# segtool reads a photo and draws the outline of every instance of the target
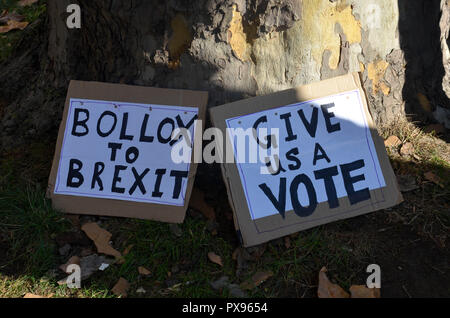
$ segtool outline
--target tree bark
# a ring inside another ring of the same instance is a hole
[[[361,72],[369,100],[371,113],[377,124],[390,124],[398,118],[412,115],[423,120],[434,120],[433,114],[438,106],[446,110],[450,109],[448,96],[444,92],[448,79],[448,0],[336,0],[172,0],[168,1],[128,0],[49,0],[46,20],[40,30],[41,49],[36,48],[33,61],[24,62],[32,69],[40,70],[40,74],[36,74],[33,87],[23,76],[13,80],[10,74],[18,60],[9,62],[0,72],[0,78],[24,82],[7,91],[4,85],[0,91],[0,100],[6,100],[7,106],[0,120],[3,148],[21,140],[10,135],[36,136],[56,130],[60,120],[65,92],[70,79],[99,81],[174,88],[206,90],[210,92],[209,107],[251,96],[265,94],[355,71]],[[66,7],[72,3],[80,4],[82,14],[81,29],[68,29],[66,25]],[[22,59],[30,59],[23,53]]]

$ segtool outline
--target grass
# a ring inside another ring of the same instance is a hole
[[[84,282],[82,290],[71,290],[56,283],[63,275],[56,268],[68,259],[58,255],[55,237],[60,233],[73,229],[73,225],[60,213],[52,209],[50,203],[44,196],[45,179],[39,174],[48,160],[43,154],[47,143],[29,145],[26,149],[19,149],[0,160],[2,175],[0,183],[0,231],[3,237],[2,244],[7,246],[7,253],[0,264],[0,297],[21,297],[27,292],[58,297],[111,297],[110,289],[121,276],[131,283],[130,296],[142,297],[135,291],[142,286],[147,292],[144,297],[228,297],[230,292],[226,289],[217,291],[210,286],[211,282],[226,274],[231,282],[239,284],[249,278],[258,271],[273,271],[274,277],[261,287],[247,292],[250,296],[275,297],[288,285],[293,284],[305,291],[314,287],[314,282],[317,272],[324,265],[341,275],[335,278],[345,286],[350,284],[352,276],[359,265],[360,255],[354,263],[355,252],[349,252],[350,248],[355,248],[354,237],[338,238],[342,222],[337,223],[332,231],[323,226],[291,236],[291,248],[284,247],[283,240],[268,244],[262,257],[249,260],[242,274],[238,278],[236,261],[231,258],[236,246],[210,231],[206,220],[201,217],[188,216],[183,224],[179,225],[182,233],[179,237],[173,234],[169,224],[150,221],[115,218],[101,218],[101,226],[113,233],[114,247],[123,252],[126,248],[131,246],[123,264],[113,264],[104,272],[99,272]],[[222,257],[223,267],[209,261],[207,255],[211,250]],[[142,265],[151,271],[150,277],[142,277],[136,269]],[[29,179],[37,167],[39,172],[33,176],[40,181]],[[232,231],[232,223],[228,222],[228,230]],[[17,155],[28,160],[17,160]],[[347,245],[348,249],[342,248],[341,244]]]
[[[124,222],[120,220],[112,221],[108,223],[110,230],[118,234],[117,241],[122,241],[122,250],[131,245],[131,250],[125,257],[125,263],[113,269],[114,274],[117,278],[123,277],[129,281],[137,283],[140,279],[137,269],[140,265],[148,268],[152,273],[149,282],[142,282],[142,286],[135,285],[135,289],[142,287],[147,290],[151,290],[153,285],[161,285],[162,289],[157,291],[153,296],[161,296],[159,292],[164,290],[164,284],[169,283],[169,285],[183,284],[184,288],[179,291],[167,291],[174,296],[212,296],[213,292],[208,283],[213,279],[215,271],[230,275],[232,274],[232,268],[231,259],[225,256],[232,253],[230,245],[222,239],[214,236],[207,230],[205,221],[188,218],[181,226],[181,237],[176,237],[171,231],[168,224],[162,224],[157,222],[137,220],[131,220]],[[207,259],[207,253],[213,251],[223,256],[224,267],[221,268]],[[108,277],[106,283],[110,282]]]
[[[22,7],[18,5],[19,0],[2,0],[0,4],[0,15],[3,10],[7,10],[10,12],[14,12],[24,17],[24,21],[26,21],[30,24],[34,22],[43,15],[46,11],[46,1],[40,1],[30,6]],[[0,34],[0,63],[8,59],[13,51],[16,44],[18,43],[22,36],[23,30],[13,30],[4,34]]]
[[[37,141],[4,155],[0,160],[0,289],[0,297],[21,297],[28,292],[56,297],[113,297],[110,290],[121,276],[130,282],[129,297],[229,297],[229,289],[215,290],[209,284],[226,274],[230,282],[239,284],[249,279],[258,271],[272,271],[274,275],[260,286],[247,292],[251,297],[315,296],[318,272],[322,266],[327,266],[329,278],[347,290],[352,284],[363,284],[367,275],[364,270],[373,260],[374,251],[383,247],[376,237],[376,226],[371,223],[378,218],[369,215],[337,222],[305,231],[265,244],[263,256],[258,256],[258,248],[246,250],[248,257],[242,269],[232,257],[233,251],[237,248],[236,243],[226,239],[223,232],[233,232],[232,221],[219,217],[219,235],[213,234],[208,228],[208,222],[200,215],[189,213],[184,223],[180,225],[181,235],[177,236],[171,230],[171,225],[152,221],[117,218],[93,218],[99,221],[102,227],[113,233],[113,246],[120,251],[129,250],[122,264],[115,263],[103,272],[98,272],[82,283],[82,289],[72,289],[56,284],[65,275],[57,268],[69,258],[58,255],[55,239],[60,233],[77,229],[61,213],[52,209],[50,201],[45,199],[44,192],[53,152],[53,141]],[[448,232],[450,218],[448,212],[448,186],[443,188],[426,182],[419,195],[408,197],[406,203],[385,215],[391,220],[397,214],[400,221],[414,227],[435,241]],[[431,169],[448,185],[449,162],[445,159],[447,148],[440,146],[440,141],[407,124],[403,126],[396,125],[394,130],[384,132],[385,136],[396,133],[404,142],[412,142],[421,160],[420,164],[414,163],[414,159],[403,159],[393,152],[389,155],[397,171],[405,166],[408,172],[413,168],[419,179],[422,173]],[[223,267],[209,261],[207,255],[211,250],[222,257]],[[138,273],[139,265],[149,269],[151,274],[145,277]],[[147,291],[144,295],[135,291],[141,287]]]
[[[24,272],[30,273],[34,275],[42,275],[55,261],[55,245],[52,241],[52,236],[67,229],[69,225],[62,215],[52,209],[49,202],[44,198],[44,194],[42,190],[32,188],[20,189],[9,188],[1,192],[0,197],[0,208],[2,215],[0,226],[0,230],[8,239],[10,248],[7,255],[8,261],[1,267],[6,267],[13,263],[21,263]]]

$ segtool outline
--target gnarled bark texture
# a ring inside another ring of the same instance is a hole
[[[116,82],[139,85],[206,90],[210,92],[209,106],[218,105],[245,97],[269,93],[355,71],[362,72],[372,114],[377,123],[390,123],[397,117],[413,115],[423,120],[435,120],[434,115],[439,110],[439,121],[449,114],[449,2],[445,0],[179,0],[158,1],[137,0],[48,0],[48,18],[37,35],[46,44],[43,50],[34,52],[28,64],[42,71],[36,74],[32,85],[22,76],[9,74],[17,60],[11,61],[0,69],[0,79],[22,81],[12,92],[7,85],[0,83],[0,99],[7,105],[0,120],[0,127],[4,147],[21,141],[16,136],[35,136],[55,129],[59,124],[66,87],[71,79]],[[66,8],[71,2],[81,5],[82,28],[69,30],[66,25]]]

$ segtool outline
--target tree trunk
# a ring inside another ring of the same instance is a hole
[[[449,57],[448,48],[448,0],[172,0],[168,1],[128,0],[48,0],[47,32],[42,35],[47,44],[40,54],[42,74],[36,80],[39,94],[29,89],[14,100],[7,96],[9,105],[0,123],[7,145],[18,141],[10,136],[12,131],[34,135],[54,130],[59,125],[65,92],[70,79],[91,80],[173,88],[206,90],[210,92],[209,107],[251,96],[265,94],[355,71],[362,72],[372,114],[377,124],[390,124],[398,117],[412,115],[423,120],[431,120],[438,104],[446,112],[450,108],[448,96]],[[68,29],[66,25],[66,7],[72,3],[80,4],[82,14],[81,29]],[[38,107],[30,107],[29,95],[38,96],[42,101]],[[23,124],[26,116],[28,121],[16,129],[17,119]],[[27,115],[16,116],[15,113],[25,111]],[[0,69],[0,79],[6,76]]]

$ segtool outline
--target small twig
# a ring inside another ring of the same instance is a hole
[[[437,271],[442,274],[445,274],[445,272],[431,265],[430,266],[431,268]]]
[[[412,297],[407,290],[405,286],[406,285],[402,285],[402,288],[403,290],[409,298],[413,298]]]

